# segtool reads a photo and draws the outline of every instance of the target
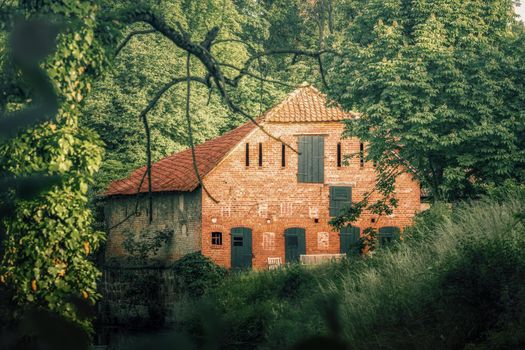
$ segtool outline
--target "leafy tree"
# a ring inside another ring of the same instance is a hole
[[[346,24],[343,12],[346,8],[341,0],[266,0],[258,2],[257,12],[266,19],[268,28],[268,38],[259,38],[251,28],[246,28],[243,33],[245,40],[261,43],[265,50],[288,50],[292,48],[296,50],[320,50],[330,48],[332,40],[341,32],[342,24]],[[305,81],[321,86],[322,82],[319,69],[317,64],[312,65],[312,57],[307,57],[287,54],[285,55],[275,56],[268,60],[264,60],[262,66],[264,71],[292,85],[297,85]],[[241,12],[254,11],[249,5],[253,2],[237,0]]]
[[[95,193],[103,192],[109,181],[126,176],[128,172],[146,163],[146,136],[139,116],[159,89],[176,79],[184,76],[186,53],[174,47],[173,42],[143,23],[136,23],[119,32],[120,45],[114,45],[116,53],[111,70],[101,79],[94,84],[93,92],[88,99],[82,123],[96,130],[106,145],[106,154],[94,188]],[[168,21],[177,21],[193,40],[200,41],[211,26],[220,25],[221,29],[217,38],[219,42],[212,47],[219,61],[240,68],[249,55],[248,46],[230,39],[237,38],[249,25],[264,41],[267,23],[263,20],[253,21],[230,1],[217,0],[204,2],[170,0],[150,3],[157,13],[162,13]],[[151,147],[152,159],[156,160],[189,146],[185,116],[186,91],[184,87],[175,84],[167,90],[148,114],[151,130]],[[196,83],[191,87],[194,91],[190,107],[195,131],[193,135],[196,143],[201,143],[245,122],[244,118],[231,113],[218,93],[201,84]],[[284,93],[283,87],[267,84],[262,85],[252,79],[243,79],[237,88],[231,91],[232,99],[246,110],[254,111],[254,115],[265,109]],[[118,11],[135,5],[125,1],[105,3],[105,12]],[[192,75],[204,74],[204,69],[194,64],[191,70]],[[250,47],[261,50],[261,46],[249,38]],[[226,66],[224,70],[233,74],[238,73],[235,69]],[[129,36],[141,30],[146,34]]]
[[[346,108],[360,111],[361,117],[346,124],[345,135],[358,137],[368,144],[366,159],[377,163],[381,190],[387,199],[377,205],[374,209],[384,210],[390,204],[395,204],[394,192],[394,179],[401,172],[412,170],[435,199],[454,200],[480,194],[487,185],[500,183],[506,179],[525,180],[524,166],[525,152],[525,28],[516,21],[511,0],[471,1],[387,0],[348,0],[346,6],[351,18],[344,35],[336,44],[343,52],[342,56],[330,56],[329,94]],[[358,212],[370,203],[364,203]]]
[[[100,139],[91,130],[78,126],[79,111],[85,97],[91,89],[92,80],[104,67],[106,61],[103,48],[94,38],[95,16],[98,7],[91,2],[69,1],[23,1],[17,6],[10,8],[12,14],[20,14],[27,18],[53,20],[65,27],[57,39],[57,50],[42,65],[56,89],[59,106],[56,118],[23,132],[0,146],[1,172],[21,177],[34,173],[60,175],[60,182],[36,197],[16,201],[12,215],[5,220],[6,231],[2,247],[0,278],[14,293],[14,301],[19,305],[42,307],[80,324],[88,331],[91,327],[89,321],[80,317],[75,306],[75,299],[83,299],[92,304],[99,298],[96,289],[96,279],[100,274],[88,257],[99,245],[103,238],[102,233],[91,229],[92,215],[86,206],[88,186],[100,165],[103,151]],[[5,91],[3,102],[18,101],[22,102],[3,104],[6,111],[22,108],[28,103],[24,100],[35,92],[26,84],[19,84],[20,70],[5,74],[15,80],[6,84],[10,89]]]

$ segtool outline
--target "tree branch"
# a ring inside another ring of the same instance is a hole
[[[147,167],[148,191],[149,213],[149,222],[151,223],[153,219],[153,214],[152,210],[153,205],[152,192],[151,159],[151,136],[149,124],[148,120],[147,115],[154,107],[162,96],[167,92],[170,88],[178,83],[186,81],[196,81],[206,85],[207,79],[198,77],[191,77],[189,76],[184,78],[176,78],[166,84],[162,87],[148,104],[144,110],[140,113],[139,117],[143,122],[146,135],[146,145]]]
[[[191,120],[190,107],[191,92],[190,87],[191,87],[190,70],[190,55],[191,54],[187,53],[186,68],[186,83],[187,88],[186,103],[186,116],[188,132],[188,138],[190,143],[192,154],[192,160],[194,171],[200,185],[205,193],[216,203],[216,204],[220,202],[214,198],[207,189],[204,184],[202,180],[199,172],[197,163],[196,158],[195,147],[193,139]]]
[[[144,173],[138,186],[135,195],[137,196],[135,204],[135,209],[131,214],[127,215],[124,219],[108,228],[108,232],[113,229],[119,226],[128,220],[134,215],[137,215],[138,211],[138,208],[140,199],[138,195],[140,194],[140,190],[147,174],[147,169]]]
[[[263,77],[247,71],[243,68],[240,68],[228,63],[219,63],[220,66],[226,67],[239,71],[240,74],[233,79],[229,79],[230,81],[230,85],[237,87],[238,85],[239,80],[244,76],[249,76],[261,81],[280,85],[288,87],[293,88],[294,86],[285,82],[277,80],[269,79]],[[228,82],[228,78],[225,78],[227,82]]]
[[[129,23],[142,22],[148,23],[156,30],[174,43],[178,47],[197,58],[203,64],[218,90],[228,106],[233,112],[242,115],[253,123],[263,132],[271,138],[284,144],[293,151],[297,153],[297,150],[279,138],[271,134],[251,116],[245,112],[231,100],[226,89],[226,85],[235,86],[233,80],[225,78],[221,70],[220,65],[208,49],[200,44],[192,42],[189,35],[183,29],[179,23],[175,22],[178,30],[170,26],[163,20],[148,10],[141,9],[129,12],[124,14],[124,20]],[[261,57],[269,55],[294,54],[315,57],[327,53],[336,53],[330,50],[315,51],[295,50],[271,50],[251,56],[245,64],[245,70],[247,70],[253,61]],[[211,41],[205,40],[204,43],[210,47],[213,45],[212,40],[216,35],[217,28],[213,28],[206,36]]]
[[[153,29],[146,29],[144,30],[137,30],[129,33],[125,38],[117,47],[114,54],[114,57],[118,56],[120,52],[127,44],[131,39],[133,36],[137,35],[141,35],[154,33],[157,32]]]

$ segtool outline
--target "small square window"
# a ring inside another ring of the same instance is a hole
[[[222,232],[212,232],[211,237],[212,246],[213,245],[222,245]]]

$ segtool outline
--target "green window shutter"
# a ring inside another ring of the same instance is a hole
[[[321,136],[314,136],[312,141],[313,149],[312,161],[313,167],[312,178],[312,182],[320,183],[324,183],[324,138]]]
[[[324,136],[300,136],[298,142],[299,147],[298,166],[298,182],[311,183],[324,183]]]
[[[352,188],[347,186],[330,186],[330,204],[329,208],[330,216],[334,217],[335,216],[339,215],[340,211],[351,204],[352,200]]]
[[[307,182],[306,179],[307,174],[306,167],[306,144],[304,138],[305,137],[299,137],[298,144],[298,153],[299,151],[298,160],[298,182]]]
[[[381,246],[386,246],[398,239],[399,239],[400,233],[400,229],[397,227],[390,226],[392,227],[383,227],[379,229],[379,242]]]

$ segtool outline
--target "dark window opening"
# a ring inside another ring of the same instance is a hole
[[[360,149],[359,153],[360,163],[360,167],[364,167],[364,144],[362,143],[360,143]]]
[[[212,232],[211,237],[212,246],[213,245],[222,245],[222,232]]]
[[[283,142],[281,149],[282,156],[281,159],[281,166],[284,167],[286,166],[286,147],[284,143]]]
[[[261,166],[263,165],[263,156],[262,143],[259,143],[258,146],[258,165]]]
[[[241,236],[234,236],[233,239],[233,246],[243,246],[243,237]]]
[[[245,165],[248,166],[250,165],[249,148],[249,143],[246,143],[245,161]]]
[[[337,143],[337,167],[341,167],[342,163],[341,145],[341,143]]]

